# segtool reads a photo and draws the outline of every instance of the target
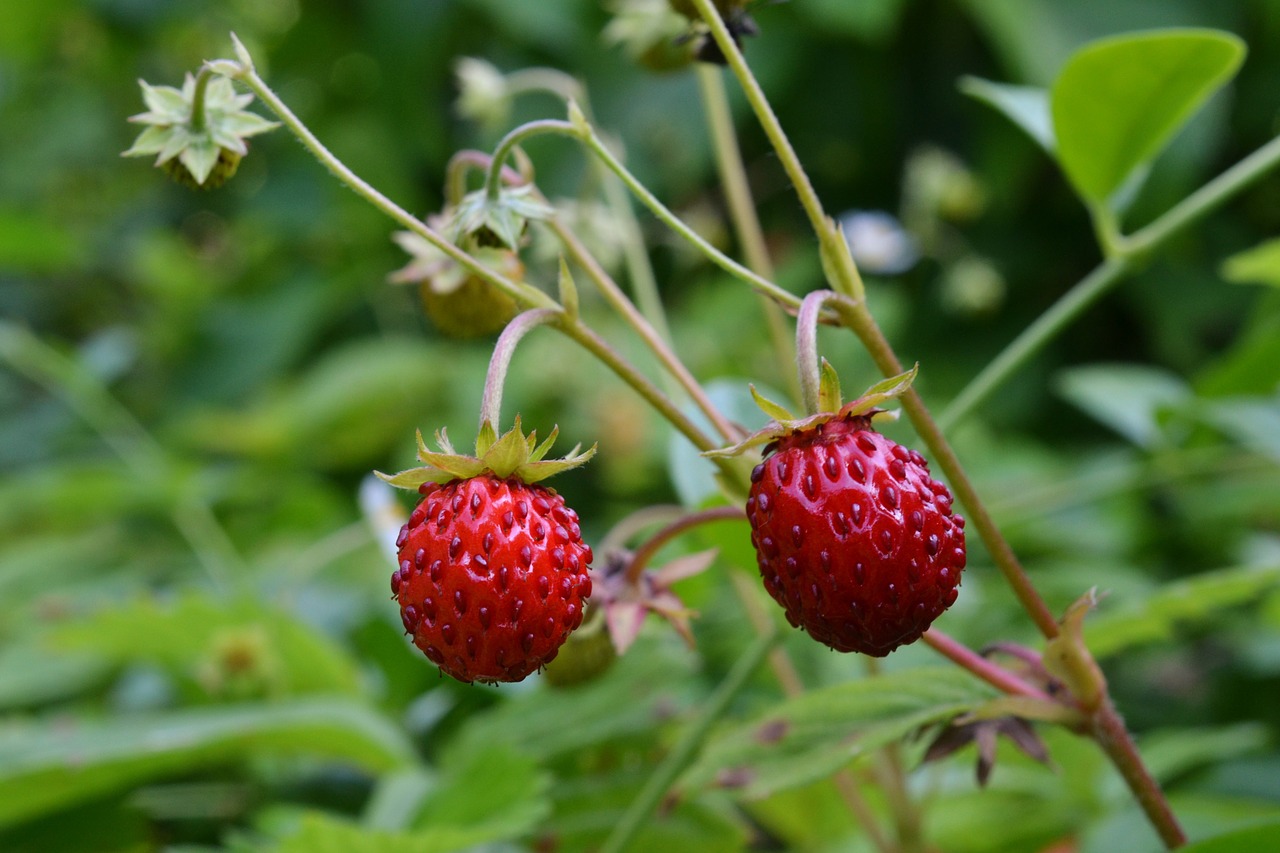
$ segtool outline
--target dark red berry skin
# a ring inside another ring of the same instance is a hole
[[[428,482],[420,490],[423,496],[397,540],[399,565],[390,585],[399,602],[403,624],[415,643],[442,671],[463,682],[519,681],[553,659],[571,632],[580,626],[592,583],[588,573],[592,549],[582,541],[577,515],[554,490],[512,479],[483,475],[440,485]]]
[[[789,622],[839,652],[855,651],[879,657],[915,640],[955,601],[965,560],[964,519],[952,513],[952,497],[945,485],[931,478],[924,458],[872,430],[867,416],[856,416],[833,420],[778,440],[770,449],[774,451],[754,470],[746,510],[765,588],[784,608]]]

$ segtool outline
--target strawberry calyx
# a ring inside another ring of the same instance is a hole
[[[781,405],[764,397],[752,385],[749,389],[757,405],[772,419],[763,427],[733,446],[704,452],[702,456],[714,458],[728,458],[738,456],[755,447],[772,443],[793,434],[811,431],[828,422],[863,417],[869,419],[891,415],[879,406],[900,396],[910,388],[918,372],[918,364],[908,371],[874,384],[855,400],[842,404],[838,379],[832,366],[823,358],[819,398],[821,411],[804,417],[798,417]]]
[[[518,414],[513,427],[499,437],[489,420],[484,422],[477,437],[474,455],[461,454],[455,450],[443,428],[434,434],[440,451],[433,451],[428,448],[419,429],[416,434],[419,460],[427,464],[391,475],[375,472],[378,477],[395,487],[414,490],[429,482],[439,483],[488,475],[502,479],[515,478],[527,484],[533,484],[565,471],[581,466],[591,459],[598,447],[594,444],[584,452],[578,443],[564,458],[544,459],[558,435],[558,427],[554,427],[548,437],[539,445],[536,430],[525,436]]]

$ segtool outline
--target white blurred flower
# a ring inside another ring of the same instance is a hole
[[[892,275],[904,272],[914,266],[921,256],[917,241],[906,231],[895,217],[885,211],[849,211],[839,218],[853,257],[861,270],[871,274]]]

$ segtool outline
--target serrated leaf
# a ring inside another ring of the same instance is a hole
[[[747,724],[736,726],[714,738],[679,783],[681,789],[696,790],[719,783],[730,783],[738,794],[751,800],[822,779],[864,754],[900,739],[919,728],[969,712],[992,698],[993,692],[967,674],[952,669],[922,668],[867,678],[812,691],[779,704]]]
[[[1233,255],[1222,264],[1221,274],[1224,279],[1233,283],[1252,284],[1260,284],[1280,288],[1280,238],[1275,238],[1264,242],[1248,250]]]
[[[1056,147],[1050,104],[1049,91],[1039,87],[1005,84],[967,75],[959,81],[960,92],[986,104],[1004,115],[1053,157]]]
[[[1118,610],[1104,609],[1091,620],[1085,631],[1086,642],[1096,657],[1108,657],[1137,646],[1170,640],[1181,627],[1206,620],[1226,609],[1254,602],[1270,590],[1280,585],[1280,566],[1235,568],[1206,573],[1188,579],[1166,584],[1137,602]]]
[[[370,707],[350,700],[323,699],[191,710],[117,718],[101,722],[61,718],[45,723],[21,723],[0,730],[0,828],[157,779],[191,773],[194,769],[231,764],[257,755],[305,755],[345,761],[372,773],[409,764],[415,751],[400,729]]]
[[[1058,157],[1062,167],[1081,196],[1093,204],[1104,204],[1138,166],[1155,158],[1171,138],[1205,101],[1234,75],[1245,55],[1244,43],[1233,34],[1207,29],[1170,29],[1108,38],[1091,43],[1072,56],[1051,88],[1051,106]]]

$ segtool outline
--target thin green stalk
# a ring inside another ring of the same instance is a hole
[[[737,441],[738,430],[715,406],[701,385],[684,364],[661,334],[637,308],[571,230],[557,218],[550,221],[549,226],[567,250],[570,259],[585,271],[609,304],[633,329],[721,436],[728,441]]]
[[[647,781],[639,794],[632,802],[602,847],[600,853],[621,853],[631,845],[643,824],[651,817],[674,782],[692,760],[713,726],[726,711],[778,640],[776,632],[755,640],[737,661],[728,674],[708,699],[698,716],[691,722]]]
[[[748,268],[771,282],[775,279],[775,270],[752,196],[735,129],[721,70],[700,62],[696,70],[721,184],[731,222]],[[794,399],[799,400],[803,392],[788,367],[796,358],[782,308],[762,294],[757,296],[774,351],[777,363]]]
[[[1107,259],[1065,294],[1039,318],[1022,332],[966,386],[939,418],[939,423],[947,432],[980,405],[1013,374],[1135,269],[1144,260],[1167,245],[1172,239],[1247,188],[1280,164],[1280,136],[1255,151],[1176,205],[1156,220],[1128,237],[1118,238],[1114,257]]]
[[[1117,285],[1133,269],[1134,261],[1130,255],[1105,260],[1024,330],[964,388],[939,416],[938,423],[943,432],[950,432],[956,424],[983,403],[1019,369],[1078,318],[1081,314]]]
[[[516,348],[525,335],[539,326],[555,324],[564,316],[562,312],[548,309],[531,309],[518,315],[509,322],[496,342],[487,372],[483,392],[479,423],[482,430],[485,424],[496,430],[500,427],[501,404],[508,370]]]
[[[594,132],[589,132],[581,138],[586,146],[621,180],[628,190],[666,226],[694,246],[716,265],[783,305],[798,309],[800,301],[799,297],[786,291],[719,251],[674,214],[641,183],[612,153]]]
[[[490,199],[497,199],[503,186],[502,169],[514,149],[523,142],[534,137],[544,135],[556,135],[577,140],[581,138],[578,128],[570,122],[556,119],[543,119],[526,123],[510,131],[497,145],[486,177],[485,190]]]
[[[507,92],[512,96],[532,92],[546,92],[567,100],[585,101],[586,95],[585,88],[574,76],[554,68],[537,67],[517,70],[505,75]]]
[[[310,130],[257,74],[251,65],[243,64],[236,78],[247,86],[330,172],[369,203],[402,226],[425,239],[469,272],[491,283],[527,308],[558,308],[556,302],[546,294],[527,283],[514,281],[492,270],[392,201],[353,172],[320,142]]]
[[[817,342],[817,329],[824,306],[840,299],[839,295],[832,291],[814,291],[805,296],[798,314],[795,349],[796,353],[797,374],[806,415],[813,415],[821,411],[821,365]]]
[[[190,120],[191,130],[198,132],[205,130],[206,120],[205,102],[208,84],[215,75],[214,70],[206,65],[201,67],[198,72],[195,81]]]

